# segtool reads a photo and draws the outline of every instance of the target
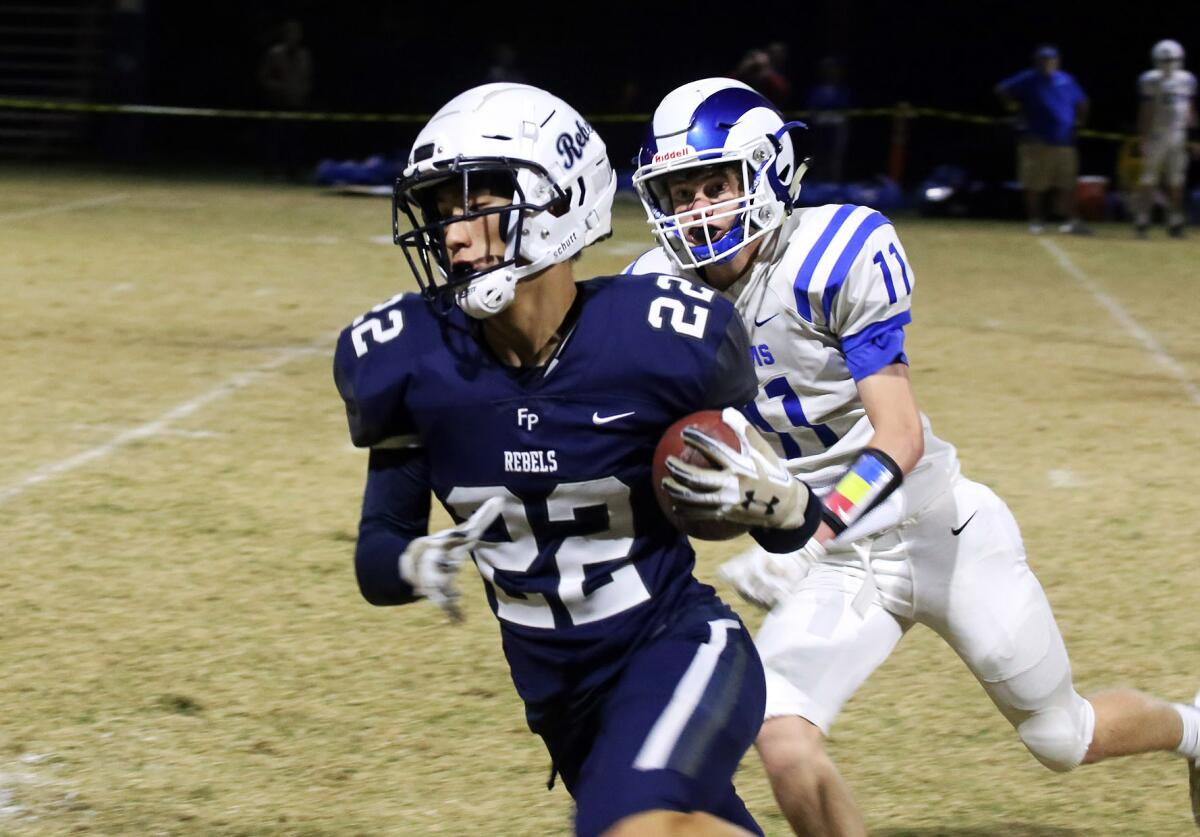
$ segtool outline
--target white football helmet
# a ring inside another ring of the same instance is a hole
[[[730,260],[743,247],[780,226],[792,210],[808,161],[797,157],[789,131],[807,127],[802,122],[786,122],[771,102],[743,83],[725,78],[709,78],[685,84],[667,95],[655,111],[638,156],[634,184],[643,205],[651,231],[681,267],[693,269]],[[700,214],[691,209],[676,213],[670,199],[667,176],[686,170],[733,163],[740,168],[742,196],[712,204]],[[735,216],[734,226],[714,240],[711,222]],[[702,243],[693,245],[687,234],[698,228],[704,233]]]
[[[1185,53],[1183,48],[1178,42],[1168,39],[1160,41],[1154,45],[1151,51],[1152,60],[1156,68],[1165,71],[1181,69],[1184,63]]]
[[[396,181],[393,194],[393,230],[395,243],[402,247],[424,295],[430,299],[451,297],[470,317],[485,318],[500,312],[513,301],[516,284],[556,263],[570,259],[585,247],[611,234],[611,209],[617,181],[602,140],[580,114],[558,97],[530,85],[496,83],[479,86],[458,95],[440,109],[418,134],[402,177]],[[500,230],[507,246],[501,263],[481,270],[454,271],[445,244],[445,228],[449,223],[500,213]],[[443,217],[437,210],[433,188],[452,179],[462,182],[463,214]],[[485,183],[494,194],[512,194],[512,204],[484,209],[472,209],[468,203],[472,183]],[[412,229],[401,231],[402,214]]]

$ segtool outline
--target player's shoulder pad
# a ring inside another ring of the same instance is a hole
[[[393,427],[395,417],[404,414],[403,399],[409,380],[418,368],[422,347],[429,345],[434,316],[427,303],[418,294],[404,293],[395,296],[354,319],[339,335],[334,358],[334,377],[339,392],[346,404],[352,439],[357,446],[376,446],[401,431],[408,432],[408,428]]]
[[[698,280],[670,274],[629,274],[588,280],[596,297],[608,296],[611,303],[612,328],[636,340],[655,340],[655,334],[667,340],[681,337],[707,342],[720,340],[730,319],[737,317],[733,303],[713,288]]]
[[[721,404],[742,402],[754,394],[755,380],[745,328],[732,302],[709,286],[682,277],[659,274],[636,274],[627,276],[603,277],[590,281],[588,292],[594,296],[584,308],[584,314],[599,318],[606,346],[605,353],[616,369],[635,363],[639,371],[632,381],[622,381],[622,385],[650,400],[670,402],[672,408],[687,412],[713,406],[712,398],[722,398],[725,384],[736,388],[748,379],[748,388],[736,390],[739,397]]]
[[[892,221],[880,211],[855,204],[826,204],[805,210],[788,241],[786,260],[797,270],[793,274],[798,287],[807,287],[823,276],[837,276],[849,269],[878,230],[886,230],[895,235]]]
[[[426,321],[433,316],[428,305],[419,294],[405,292],[394,296],[356,317],[340,334],[338,340],[338,353],[348,355],[360,361],[369,355],[394,354],[400,346],[415,342],[411,337],[417,332],[423,332],[427,325]],[[410,352],[412,347],[408,346],[403,351]]]
[[[658,274],[679,275],[681,270],[662,247],[654,247],[641,254],[621,271],[621,275]]]
[[[891,221],[883,214],[869,207],[850,204],[830,204],[806,210],[792,233],[780,273],[791,285],[791,292],[799,315],[810,322],[814,321],[814,312],[823,309],[827,316],[831,301],[868,249],[868,244],[875,245],[881,237],[895,237]]]

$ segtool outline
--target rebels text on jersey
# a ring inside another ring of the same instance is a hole
[[[578,699],[614,676],[627,652],[681,609],[702,602],[719,605],[712,590],[692,577],[694,555],[687,541],[662,515],[651,487],[651,454],[665,427],[691,411],[740,404],[754,395],[755,383],[745,331],[731,304],[707,288],[676,277],[658,276],[633,282],[613,276],[578,283],[573,325],[551,362],[537,369],[515,369],[499,363],[478,334],[478,326],[456,308],[441,318],[417,295],[402,295],[378,307],[341,333],[335,359],[335,379],[345,401],[353,443],[376,450],[412,446],[426,460],[422,477],[454,519],[461,522],[490,497],[502,497],[503,509],[474,555],[490,604],[501,625],[504,646],[519,693],[530,706]],[[380,592],[360,564],[359,581],[367,598],[378,605],[403,601]],[[408,538],[426,531],[427,519],[408,529]]]
[[[907,363],[904,347],[904,329],[910,322],[915,275],[890,220],[872,208],[850,205],[827,205],[794,212],[774,235],[764,240],[749,275],[725,292],[733,298],[747,328],[759,384],[758,396],[744,408],[748,418],[760,429],[791,470],[819,493],[831,486],[874,434],[856,383],[893,363]],[[926,454],[906,479],[892,506],[910,513],[943,488],[957,464],[952,446],[933,435],[924,416]],[[625,269],[629,276],[644,271],[671,272],[701,281],[701,274],[679,269],[661,248],[649,251]]]

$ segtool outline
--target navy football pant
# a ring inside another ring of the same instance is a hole
[[[731,777],[760,729],[765,707],[765,684],[762,666],[752,641],[739,621],[725,617],[707,620],[682,620],[634,652],[615,685],[586,720],[578,719],[546,737],[547,747],[568,789],[576,801],[576,833],[582,837],[595,837],[626,816],[649,810],[704,811],[758,833],[762,833],[735,792]],[[714,615],[712,609],[702,608],[704,618]]]

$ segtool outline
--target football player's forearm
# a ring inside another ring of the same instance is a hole
[[[407,537],[375,521],[364,520],[361,525],[355,552],[355,572],[360,591],[366,601],[373,605],[382,606],[407,604],[418,599],[411,586],[401,578],[399,568],[399,557],[415,537]]]
[[[868,417],[874,429],[872,438],[823,500],[825,507],[824,524],[814,537],[821,545],[839,535],[898,489],[905,475],[913,469],[924,453],[924,428],[910,383],[906,364],[897,361],[858,381],[858,390]]]
[[[400,577],[399,558],[412,540],[428,533],[428,521],[430,508],[429,465],[427,454],[422,449],[383,450],[374,448],[370,454],[362,513],[355,553],[355,569],[360,591],[367,601],[375,605],[397,605],[416,600],[412,587]]]
[[[879,449],[889,456],[904,474],[909,474],[924,454],[924,429],[909,378],[907,365],[895,362],[858,382],[859,392],[875,434],[865,447]]]
[[[890,456],[905,475],[911,472],[924,454],[924,432],[920,421],[917,417],[916,420],[899,420],[894,424],[876,428],[876,432],[866,446],[883,451]]]

